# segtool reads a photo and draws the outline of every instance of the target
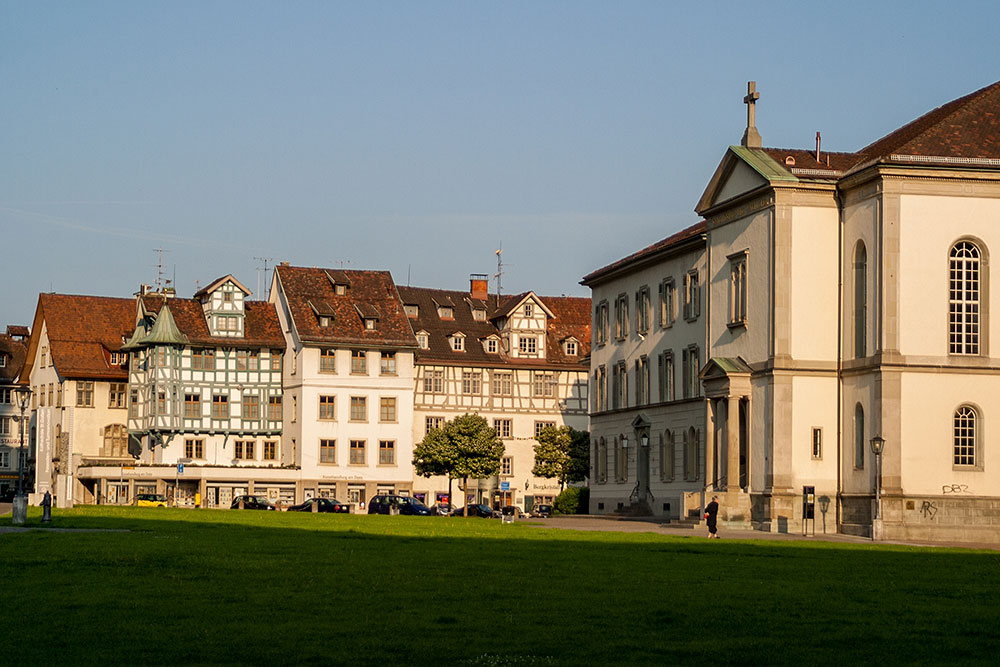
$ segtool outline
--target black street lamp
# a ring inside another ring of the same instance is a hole
[[[882,480],[881,457],[885,444],[885,440],[880,435],[876,435],[870,439],[871,450],[875,456],[876,471],[875,488],[875,508],[873,520],[873,539],[881,539],[881,523],[882,519],[881,506],[881,484]]]
[[[24,470],[27,458],[25,450],[25,415],[31,395],[31,388],[20,385],[14,389],[17,404],[20,409],[19,432],[20,439],[18,468],[19,472],[17,491],[14,500],[12,511],[12,520],[14,524],[19,525],[26,523],[27,505],[27,499],[24,489]]]

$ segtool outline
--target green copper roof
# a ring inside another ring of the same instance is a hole
[[[145,345],[167,344],[178,345],[184,345],[189,342],[188,338],[180,331],[175,322],[168,305],[165,303],[161,308],[153,326],[148,335],[140,342]]]
[[[768,181],[799,182],[798,178],[793,175],[782,165],[776,161],[761,149],[754,149],[741,146],[730,146],[730,150]]]
[[[137,326],[129,340],[121,347],[121,351],[130,351],[141,347],[141,340],[146,335],[142,326]]]
[[[713,363],[726,373],[749,373],[753,370],[740,358],[712,357],[709,363]]]

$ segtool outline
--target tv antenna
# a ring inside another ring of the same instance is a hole
[[[258,266],[257,269],[257,293],[256,291],[257,300],[261,300],[261,270],[263,270],[265,283],[267,280],[268,262],[273,263],[273,258],[269,257],[265,257],[255,256],[253,259],[263,263],[263,267]]]
[[[502,252],[502,243],[501,241],[500,246],[495,252],[497,259],[497,273],[493,276],[496,280],[497,284],[497,305],[499,305],[502,291],[502,277],[503,273]]]
[[[164,279],[163,274],[163,267],[162,256],[163,252],[170,252],[169,250],[165,251],[162,247],[160,248],[153,249],[158,254],[157,265],[156,293],[162,293],[164,287],[173,283],[173,281],[169,279]]]

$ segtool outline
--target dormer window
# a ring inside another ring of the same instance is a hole
[[[465,339],[465,335],[460,333],[456,333],[451,336],[450,340],[452,349],[455,351],[465,351],[465,347],[464,343]]]
[[[486,321],[486,310],[481,308],[473,308],[472,312],[473,314],[473,319],[476,321]]]
[[[533,304],[524,304],[524,315],[527,319],[533,317]]]
[[[326,328],[330,327],[331,323],[331,318],[328,316],[319,316],[319,326],[322,328]]]
[[[122,352],[110,352],[110,365],[124,365],[127,360],[127,354]]]
[[[346,295],[347,287],[345,284],[335,284],[335,294],[341,296]]]
[[[419,313],[419,307],[414,304],[404,304],[404,312],[407,317],[414,318],[418,317]]]
[[[454,311],[452,306],[438,306],[438,314],[440,319],[445,319],[449,320],[454,319]]]
[[[372,331],[376,330],[376,326],[377,320],[373,318],[364,318],[364,326],[365,330]]]
[[[497,338],[493,337],[484,340],[484,348],[487,353],[494,354],[498,353],[499,349],[499,342]]]
[[[416,333],[417,342],[420,349],[429,349],[429,339],[427,331],[421,331]]]
[[[7,365],[7,355],[5,354],[0,353],[0,368],[6,367]]]
[[[578,352],[578,342],[574,339],[569,339],[564,342],[564,351],[567,356],[577,356]]]

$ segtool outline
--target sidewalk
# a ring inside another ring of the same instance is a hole
[[[630,532],[644,532],[681,537],[707,539],[707,528],[673,527],[654,517],[635,518],[607,515],[597,516],[581,515],[579,516],[558,516],[545,519],[533,519],[523,520],[542,528],[589,531]],[[825,534],[818,532],[814,535],[804,536],[799,533],[776,533],[720,526],[719,533],[722,540],[808,541],[818,541],[864,544],[875,544],[871,539],[829,532]],[[939,547],[1000,550],[1000,545],[946,542],[926,542],[882,541],[877,544],[890,544],[925,547]]]

